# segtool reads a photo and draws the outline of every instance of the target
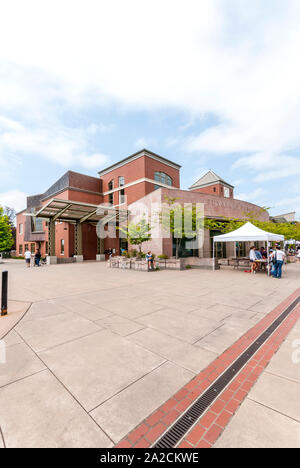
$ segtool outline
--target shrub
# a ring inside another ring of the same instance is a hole
[[[138,256],[138,252],[137,249],[132,249],[130,252],[131,256],[133,257],[137,257]]]
[[[157,256],[159,257],[157,258],[162,259],[169,259],[168,255],[164,254],[162,254]]]
[[[185,269],[186,268],[187,269],[191,269],[192,268],[191,265],[186,265]]]

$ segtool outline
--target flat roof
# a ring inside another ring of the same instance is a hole
[[[106,168],[98,172],[99,176],[104,175],[112,170],[117,168],[131,161],[143,156],[148,156],[156,160],[160,160],[161,162],[179,169],[182,167],[176,163],[169,160],[161,156],[146,149],[143,149],[139,151]]]
[[[128,210],[124,209],[116,208],[109,206],[106,204],[100,205],[77,202],[76,201],[53,198],[38,211],[33,216],[40,218],[52,219],[71,223],[78,222],[82,223],[86,221],[90,223],[97,223],[107,215],[115,213],[118,217],[127,216]]]

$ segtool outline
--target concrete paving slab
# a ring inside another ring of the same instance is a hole
[[[20,336],[13,330],[7,334],[2,340],[5,344],[6,347],[12,346],[17,344],[24,343],[24,342]]]
[[[212,332],[220,325],[218,322],[213,322],[212,320],[185,313],[185,314],[173,309],[166,308],[162,310],[139,318],[136,321],[155,329],[159,330],[177,338],[188,342],[193,343]]]
[[[91,413],[92,416],[110,437],[116,442],[120,440],[150,414],[163,403],[180,388],[193,378],[194,374],[171,363],[165,363],[111,399],[100,406]],[[131,404],[134,400],[134,405]]]
[[[107,330],[100,332],[54,348],[40,354],[41,358],[59,379],[85,408],[90,411],[154,369],[166,361],[159,356],[146,350]]]
[[[142,298],[139,298],[133,301],[132,299],[124,298],[123,297],[122,301],[118,300],[114,300],[107,303],[103,304],[103,309],[107,311],[124,317],[130,319],[134,319],[151,312],[158,310],[162,308],[162,306],[153,304],[146,301]]]
[[[42,362],[32,351],[25,343],[22,343],[7,347],[5,353],[6,363],[0,363],[0,387],[38,372],[46,368]]]
[[[122,336],[126,336],[136,332],[144,328],[144,326],[133,321],[125,318],[118,315],[110,315],[110,316],[102,319],[95,322],[97,324],[102,328],[106,328]]]
[[[194,346],[154,329],[147,328],[129,336],[127,339],[143,347],[160,355],[166,359],[180,366],[193,372],[197,373],[209,365],[216,357],[215,353]]]
[[[219,439],[214,446],[216,448],[300,448],[300,424],[289,418],[257,403],[247,399],[239,409]]]
[[[31,304],[27,302],[15,301],[8,301],[8,314],[5,316],[0,316],[0,339],[6,336],[16,325],[24,316]]]
[[[82,300],[80,296],[74,297],[65,297],[63,300],[63,307],[72,312],[76,313],[89,320],[94,321],[104,318],[112,314],[111,313],[103,309],[92,304],[88,304],[86,301]],[[60,302],[57,299],[56,302]]]
[[[265,371],[257,383],[248,395],[248,398],[294,419],[300,423],[300,401],[299,397],[300,393],[300,384],[290,380],[273,375]]]
[[[279,352],[273,357],[266,371],[281,377],[290,379],[300,383],[300,364],[293,362],[293,353],[297,350],[292,345],[292,341],[287,340],[281,347]]]
[[[245,328],[236,326],[230,326],[225,323],[211,333],[196,342],[195,345],[208,350],[217,354],[221,354],[235,342],[239,337],[245,333]]]
[[[0,424],[7,448],[78,448],[83,447],[90,448],[109,447],[113,445],[111,441],[49,371],[44,371],[0,389]]]
[[[92,333],[98,332],[101,328],[92,322],[85,319],[76,314],[69,312],[64,312],[66,313],[55,316],[42,317],[35,320],[22,321],[16,328],[16,330],[27,343],[37,352],[53,347],[71,340],[73,340]]]

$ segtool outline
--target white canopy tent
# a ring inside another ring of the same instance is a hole
[[[248,222],[236,230],[232,232],[222,235],[214,236],[213,241],[213,264],[214,266],[215,252],[215,243],[220,242],[248,242],[263,241],[267,242],[268,259],[269,257],[269,242],[276,241],[280,242],[285,240],[283,235],[276,234],[265,231],[257,227],[250,222]]]

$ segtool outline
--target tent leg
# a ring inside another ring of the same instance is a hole
[[[213,271],[215,271],[215,243],[213,239]]]
[[[270,277],[270,269],[269,254],[269,241],[267,241],[267,263],[268,273],[268,277]]]

